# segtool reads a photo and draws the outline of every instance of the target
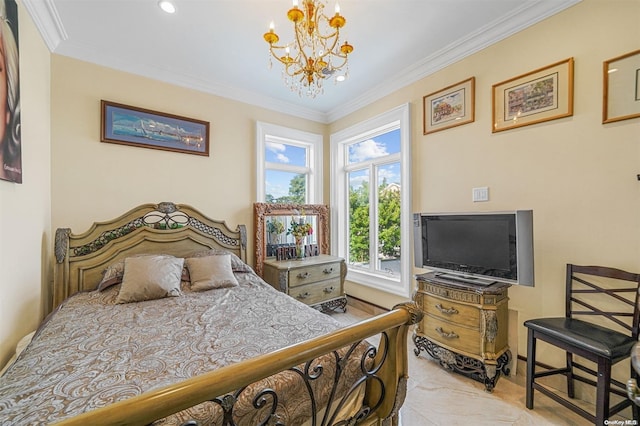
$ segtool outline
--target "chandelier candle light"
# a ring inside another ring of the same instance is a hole
[[[271,56],[284,65],[283,78],[292,91],[297,92],[300,96],[304,94],[312,98],[323,92],[322,84],[323,80],[335,74],[344,68],[345,72],[336,76],[336,81],[341,81],[348,76],[348,67],[347,60],[348,56],[353,50],[353,46],[346,41],[340,45],[340,29],[345,26],[346,20],[340,13],[340,5],[336,4],[334,17],[329,17],[324,14],[324,0],[302,0],[302,8],[298,8],[298,0],[293,0],[293,7],[287,13],[288,19],[294,23],[295,40],[285,45],[277,45],[279,37],[275,32],[275,25],[271,22],[269,31],[264,34],[264,39],[269,44],[270,58],[269,65],[272,65]]]

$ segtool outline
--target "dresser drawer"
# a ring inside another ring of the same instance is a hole
[[[342,292],[340,277],[310,284],[297,286],[289,289],[289,295],[306,304],[312,305],[341,296]]]
[[[436,297],[426,293],[418,292],[422,302],[421,307],[424,313],[434,317],[453,322],[457,324],[478,329],[480,325],[480,309],[475,307]]]
[[[423,320],[421,325],[422,331],[426,337],[441,344],[449,346],[451,349],[465,352],[474,355],[481,354],[481,338],[479,329],[472,329],[438,318],[426,315]]]
[[[288,279],[289,287],[293,287],[330,279],[339,278],[340,276],[340,262],[333,263],[329,263],[316,265],[311,265],[304,267],[293,269],[288,272]]]

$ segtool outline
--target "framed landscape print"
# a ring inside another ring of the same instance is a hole
[[[423,134],[431,133],[457,126],[473,122],[475,118],[475,76],[466,80],[447,87],[443,89],[423,97]]]
[[[640,49],[603,62],[603,123],[608,123],[640,117]]]
[[[557,119],[573,115],[573,74],[574,62],[573,57],[493,85],[492,96],[492,133]]]
[[[101,121],[101,141],[111,143],[207,156],[209,155],[209,123],[204,121],[179,116],[115,103],[102,100],[101,105],[102,112]]]

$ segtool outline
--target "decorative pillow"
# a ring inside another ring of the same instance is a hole
[[[124,275],[124,258],[108,266],[104,271],[102,279],[96,288],[97,291],[102,291],[114,285],[121,283]],[[187,269],[183,267],[182,276],[182,280],[189,282],[189,275]],[[130,257],[136,257],[153,256],[152,254],[139,254]],[[169,258],[175,258],[174,256],[168,255],[156,255],[159,256],[163,256]]]
[[[121,283],[124,272],[124,259],[117,262],[108,266],[103,273],[103,277],[97,287],[97,291],[102,291],[114,285]]]
[[[209,250],[200,251],[192,254],[188,257],[194,258],[195,257],[203,257],[215,255],[229,255],[231,262],[231,267],[234,272],[253,272],[252,268],[241,260],[237,255],[228,251],[221,249],[207,249]]]
[[[237,286],[238,283],[233,273],[230,254],[222,255],[221,254],[202,257],[197,257],[187,258],[185,262],[191,278],[191,290],[196,291],[203,291],[218,288]]]
[[[172,296],[179,296],[182,271],[184,263],[184,259],[158,255],[149,255],[151,256],[131,257],[124,259],[124,273],[121,287],[115,303],[126,303],[157,299]]]

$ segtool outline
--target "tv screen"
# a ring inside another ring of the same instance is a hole
[[[533,285],[533,263],[532,214],[530,210],[504,213],[475,213],[421,214],[416,215],[418,231],[414,243],[416,250],[416,266],[433,270],[449,275],[453,278],[478,284],[489,285],[496,281],[528,285]]]

